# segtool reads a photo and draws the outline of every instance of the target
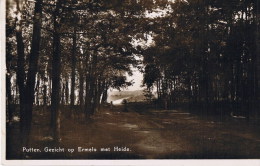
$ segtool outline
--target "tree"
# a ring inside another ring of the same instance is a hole
[[[60,19],[61,21],[61,12],[62,8],[61,7],[62,3],[61,0],[58,0],[56,4],[56,5],[53,18],[54,22],[53,39],[53,47],[52,66],[52,81],[51,110],[51,120],[52,134],[54,141],[59,142],[60,140],[60,114],[61,114],[59,106],[60,104],[60,84],[61,64],[61,48],[60,33],[61,24]]]
[[[25,50],[24,41],[22,33],[22,18],[18,17],[22,15],[22,10],[20,9],[20,5],[19,1],[16,1],[17,12],[16,23],[16,30],[17,52],[18,56],[17,63],[17,80],[19,88],[20,100],[20,104],[21,124],[20,124],[22,136],[22,145],[27,145],[31,127],[32,115],[33,104],[34,98],[35,79],[37,70],[39,53],[40,49],[41,29],[42,5],[42,0],[37,0],[35,3],[33,18],[33,26],[31,46],[28,64],[28,70],[25,74]]]
[[[159,99],[166,100],[175,100],[184,101],[203,106],[208,110],[216,103],[221,102],[227,107],[231,105],[233,110],[237,110],[237,114],[243,114],[248,117],[252,107],[253,96],[257,94],[255,89],[257,87],[253,80],[257,78],[254,74],[258,70],[254,69],[255,64],[256,46],[255,42],[256,30],[256,25],[254,16],[255,8],[255,2],[235,1],[230,2],[208,1],[185,1],[179,0],[171,3],[171,9],[168,15],[151,19],[149,24],[154,38],[154,45],[143,51],[145,68],[144,75],[144,83],[147,87],[156,86]],[[159,71],[155,74],[154,69]]]

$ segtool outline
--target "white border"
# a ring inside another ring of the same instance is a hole
[[[186,166],[190,165],[199,166],[218,166],[222,165],[237,166],[248,166],[246,165],[255,166],[260,166],[260,159],[252,160],[6,160],[5,156],[6,150],[6,119],[5,121],[6,113],[6,105],[5,98],[6,94],[5,83],[5,73],[6,69],[5,64],[5,41],[6,37],[5,30],[5,18],[6,0],[0,0],[0,54],[0,74],[1,72],[0,81],[0,106],[1,116],[0,120],[1,124],[1,136],[0,140],[1,144],[1,164],[8,165],[137,165],[142,166],[140,165],[145,165],[158,166],[156,165],[170,166],[174,165],[178,166]]]
[[[0,106],[1,116],[0,120],[1,124],[1,137],[0,135],[1,149],[0,164],[5,160],[6,144],[5,145],[6,131],[5,121],[6,113],[6,104],[5,99],[6,93],[5,82],[5,73],[6,69],[5,62],[6,62],[5,55],[5,48],[6,39],[5,41],[6,36],[5,32],[5,21],[6,15],[5,17],[6,11],[5,13],[6,5],[5,0],[0,0],[0,43],[0,86]]]
[[[233,166],[260,166],[260,161],[258,160],[34,160],[30,161],[26,160],[15,160],[11,161],[5,161],[4,165],[5,164],[12,165],[112,165],[110,166],[126,165],[133,166],[131,165],[145,166],[143,165],[156,166],[187,166],[191,166],[189,165],[198,166],[220,166],[224,165]]]

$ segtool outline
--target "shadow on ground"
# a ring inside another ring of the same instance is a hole
[[[18,122],[8,125],[7,130],[7,159],[236,159],[240,158],[247,159],[260,158],[260,142],[259,125],[242,120],[224,120],[220,121],[219,118],[203,118],[197,115],[181,110],[157,110],[146,105],[138,105],[136,102],[128,105],[128,111],[124,113],[124,106],[106,107],[97,112],[89,121],[80,116],[74,116],[70,118],[63,116],[61,122],[61,142],[58,144],[53,143],[49,137],[49,125],[50,115],[49,111],[34,111],[33,126],[29,144],[27,148],[37,148],[42,151],[38,153],[28,153],[22,152],[19,143],[20,138]],[[64,148],[64,152],[44,152],[44,147],[53,148]],[[79,147],[88,149],[95,148],[96,152],[78,152]],[[68,152],[68,149],[74,149],[73,153]],[[106,151],[100,151],[103,147]]]

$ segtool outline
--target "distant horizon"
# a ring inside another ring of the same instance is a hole
[[[134,84],[133,85],[126,88],[123,88],[119,90],[122,91],[130,91],[143,90],[146,88],[142,87],[141,87],[143,79],[143,74],[140,72],[139,72],[137,68],[133,68],[132,71],[133,69],[133,75],[131,76],[127,75],[126,78],[127,76],[127,81],[129,81],[133,80]],[[119,91],[118,89],[114,89],[110,88],[109,91],[109,92],[118,91]]]

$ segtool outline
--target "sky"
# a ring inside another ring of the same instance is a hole
[[[145,88],[146,87],[141,87],[143,79],[143,73],[139,72],[137,68],[133,68],[132,66],[133,75],[131,76],[127,75],[127,81],[129,81],[133,80],[134,84],[133,85],[128,87],[127,89],[123,89],[122,91],[130,91],[141,90]],[[152,34],[146,34],[147,40],[138,39],[138,40],[133,39],[132,43],[134,46],[138,46],[138,45],[142,47],[142,48],[146,48],[153,45],[154,44]],[[141,58],[137,56],[134,57],[138,60],[141,60]]]
[[[127,79],[128,81],[133,80],[134,80],[135,84],[134,82],[133,86],[129,86],[126,90],[132,91],[137,90],[141,90],[145,88],[143,87],[141,87],[143,78],[143,74],[140,72],[135,68],[133,68],[133,76],[128,76]]]

